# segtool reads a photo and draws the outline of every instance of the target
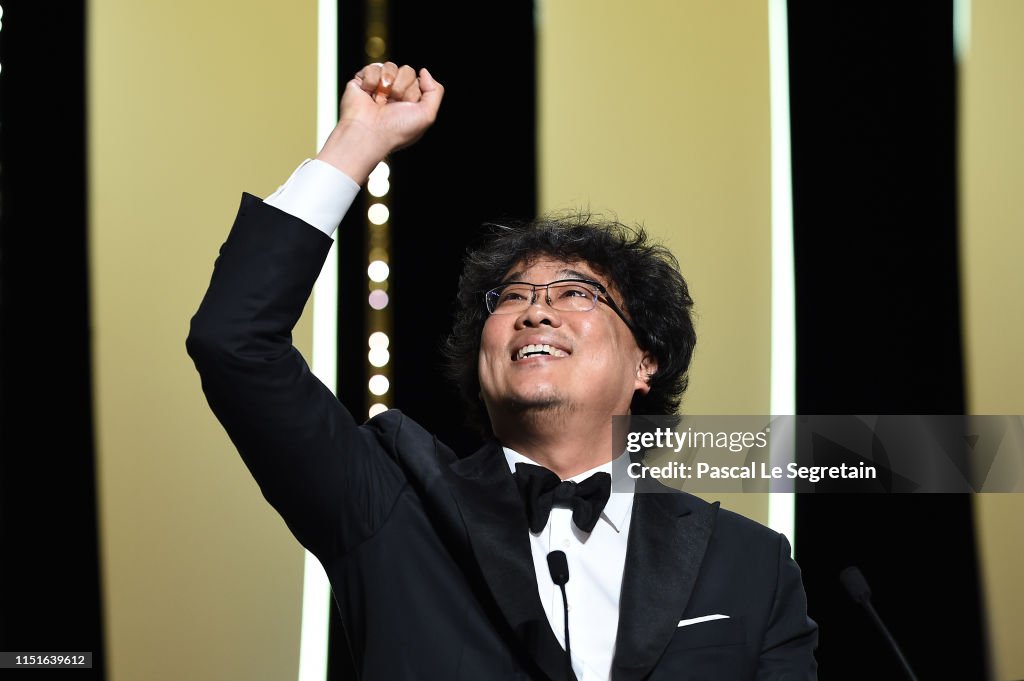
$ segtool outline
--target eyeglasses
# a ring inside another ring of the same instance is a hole
[[[562,279],[543,284],[515,281],[506,282],[486,292],[484,297],[487,310],[492,314],[519,314],[537,302],[537,289],[545,289],[547,304],[555,310],[571,312],[585,312],[593,310],[599,301],[604,302],[618,315],[632,332],[636,334],[636,328],[610,296],[606,288],[596,281],[581,279]]]

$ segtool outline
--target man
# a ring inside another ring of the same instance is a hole
[[[483,406],[487,446],[461,458],[395,409],[360,425],[315,378],[289,339],[331,243],[329,236],[373,167],[388,154],[419,139],[437,115],[444,89],[428,72],[390,63],[365,66],[345,87],[337,126],[319,154],[265,202],[246,194],[186,341],[210,404],[264,492],[300,542],[318,557],[329,575],[356,666],[363,679],[732,679],[815,678],[816,625],[807,616],[800,575],[784,536],[687,494],[608,493],[608,473],[625,460],[613,457],[613,414],[675,412],[695,341],[686,286],[670,253],[617,224],[588,224],[587,219],[552,220],[498,229],[489,245],[469,256],[460,286],[460,308],[448,346],[451,368],[470,404]],[[548,553],[566,553],[566,564],[549,566]],[[558,585],[568,573],[564,600]]]

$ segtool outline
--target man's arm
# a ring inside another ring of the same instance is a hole
[[[394,463],[366,453],[375,451],[372,433],[362,428],[315,377],[292,343],[291,333],[316,280],[332,240],[297,217],[246,194],[230,234],[217,259],[209,287],[192,321],[186,345],[199,373],[209,403],[272,505],[278,510],[298,539],[325,562],[373,533],[402,483]],[[391,64],[364,67],[345,87],[339,123],[318,156],[362,185],[373,167],[389,153],[416,140],[435,119],[443,90],[424,69],[418,81],[412,69]],[[390,93],[380,84],[392,77]]]

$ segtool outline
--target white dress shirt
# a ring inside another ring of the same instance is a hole
[[[613,472],[613,480],[628,481],[629,491],[614,491],[592,532],[584,533],[573,524],[571,508],[553,508],[547,524],[540,533],[530,535],[539,596],[554,634],[564,649],[564,608],[560,589],[551,579],[547,558],[549,551],[560,550],[566,554],[570,580],[566,583],[573,668],[579,681],[609,681],[615,648],[621,588],[633,502],[635,483],[626,473],[628,455],[624,454],[617,459],[570,478],[573,482],[580,482],[596,472]],[[315,159],[306,159],[279,188],[264,201],[332,236],[361,189],[357,183],[332,165]],[[517,462],[536,463],[525,456],[506,448],[505,457],[512,473]]]
[[[569,607],[569,629],[573,668],[579,681],[607,681],[610,677],[617,633],[619,604],[633,502],[635,481],[626,474],[628,453],[614,460],[567,479],[576,482],[581,482],[596,472],[608,472],[617,481],[630,481],[630,491],[612,493],[593,531],[587,534],[574,525],[571,508],[557,507],[552,509],[547,525],[538,533],[530,533],[532,551],[540,599],[555,636],[564,649],[564,607],[560,587],[553,583],[547,561],[548,552],[562,550],[567,556],[569,577],[566,587],[566,596]],[[510,469],[514,474],[516,462],[537,463],[511,449],[503,448]]]
[[[284,184],[268,197],[264,201],[332,236],[360,190],[360,186],[345,174],[333,166],[317,159],[307,159],[301,163]]]

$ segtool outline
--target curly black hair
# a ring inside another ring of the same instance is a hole
[[[687,373],[697,339],[691,314],[693,303],[677,259],[666,247],[651,240],[642,226],[632,227],[585,211],[566,214],[548,214],[531,221],[485,225],[490,228],[480,246],[467,252],[460,280],[453,327],[443,346],[448,376],[455,382],[467,407],[467,420],[486,436],[493,435],[480,396],[478,365],[482,329],[489,315],[484,302],[484,293],[499,284],[516,264],[528,265],[544,256],[567,262],[585,262],[619,291],[621,306],[634,325],[637,345],[657,359],[657,371],[649,378],[650,392],[635,394],[630,407],[633,414],[676,414],[688,383]]]

